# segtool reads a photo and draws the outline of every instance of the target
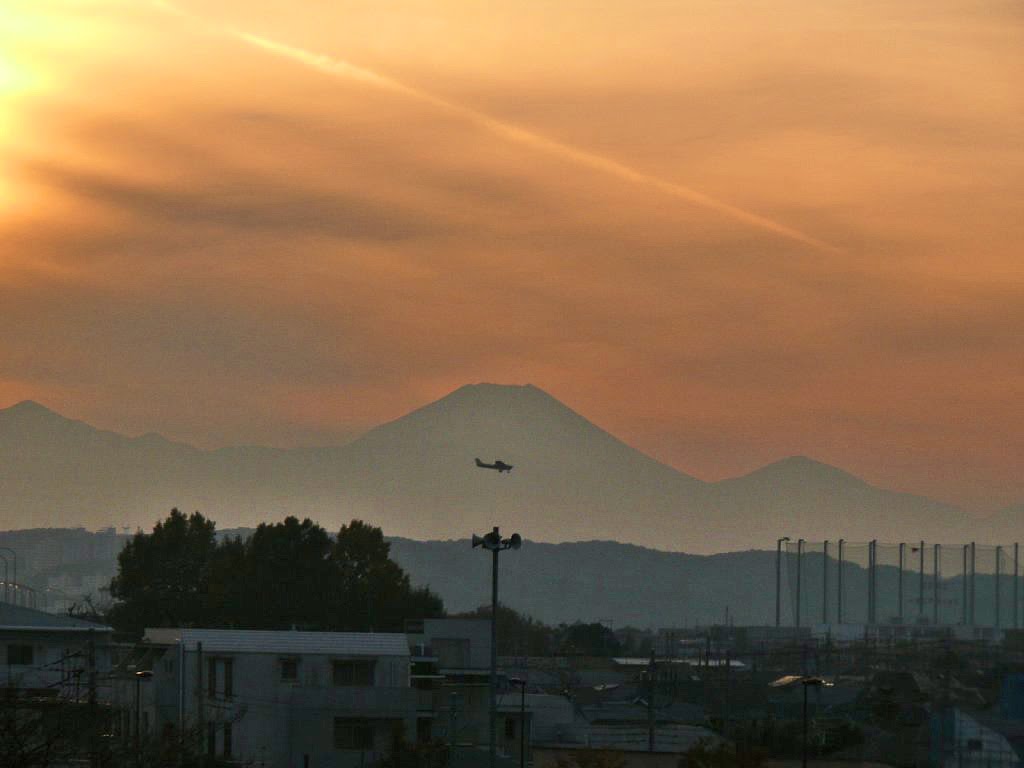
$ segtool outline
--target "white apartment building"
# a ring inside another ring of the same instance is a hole
[[[113,628],[66,616],[60,616],[8,603],[0,603],[0,646],[4,650],[0,684],[25,696],[56,696],[65,701],[86,701],[91,677],[99,701],[108,701],[109,687],[105,680],[112,666]]]
[[[190,738],[208,755],[283,768],[345,768],[369,765],[389,751],[396,738],[416,739],[416,692],[410,685],[410,652],[405,634],[187,629],[148,629],[145,634],[146,664],[154,674],[138,682],[144,690],[139,696],[144,739]],[[132,713],[135,693],[126,688],[122,708]]]

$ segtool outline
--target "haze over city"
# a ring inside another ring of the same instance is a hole
[[[791,455],[805,455],[852,472],[877,486],[929,496],[984,515],[1024,500],[1020,466],[1024,421],[1022,220],[1024,188],[1023,10],[1018,2],[784,3],[521,2],[499,7],[448,2],[283,3],[8,0],[0,11],[0,407],[31,399],[95,426],[131,435],[152,432],[204,448],[248,444],[284,447],[340,444],[471,382],[533,383],[648,455],[704,481],[739,475]]]

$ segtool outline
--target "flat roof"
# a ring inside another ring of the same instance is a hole
[[[0,629],[7,631],[68,631],[75,632],[92,631],[100,633],[110,633],[114,631],[111,627],[60,614],[53,614],[22,606],[6,603],[0,603]]]
[[[184,628],[146,628],[143,641],[158,645],[175,645],[183,643],[187,651],[194,651],[198,643],[202,643],[204,652],[225,653],[233,652],[242,653],[308,654],[354,656],[391,656],[410,657],[406,635],[399,633],[372,633],[206,629]]]

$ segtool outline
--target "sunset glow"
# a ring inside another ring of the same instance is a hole
[[[205,447],[249,443],[289,446],[340,442],[469,382],[534,383],[657,459],[702,478],[721,479],[795,453],[813,456],[888,487],[938,497],[983,514],[1024,500],[1024,258],[1024,7],[1018,2],[759,2],[736,5],[715,0],[473,4],[444,0],[346,0],[337,3],[86,0],[13,0],[0,12],[0,407],[28,397],[99,426],[128,433],[156,432]]]

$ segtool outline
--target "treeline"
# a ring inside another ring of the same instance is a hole
[[[608,626],[598,622],[548,625],[505,606],[499,606],[497,617],[498,653],[505,656],[539,656],[558,655],[581,656],[624,656],[649,655],[654,641],[653,632],[627,627],[617,633]],[[490,618],[491,612],[490,605],[458,615],[463,618]]]
[[[286,518],[280,523],[263,523],[246,538],[217,536],[215,523],[198,512],[186,515],[175,508],[149,532],[137,532],[118,555],[118,570],[109,587],[113,603],[99,618],[129,636],[140,637],[146,627],[186,627],[344,631],[404,631],[405,620],[446,616],[442,599],[428,588],[414,588],[407,573],[390,557],[390,546],[380,529],[355,519],[334,535],[308,519]],[[501,605],[497,616],[500,655],[572,655],[605,656],[645,654],[650,651],[651,634],[629,629],[616,633],[601,623],[548,625]],[[459,617],[490,618],[489,605]]]
[[[196,511],[188,516],[175,509],[149,533],[139,532],[128,542],[118,557],[118,570],[109,588],[114,602],[104,618],[117,630],[138,637],[146,627],[188,627],[346,631],[403,631],[405,620],[444,616],[443,600],[427,588],[413,588],[407,574],[389,556],[389,547],[380,529],[355,519],[333,536],[313,521],[288,517],[280,523],[261,524],[246,541],[236,537],[217,541],[215,523]]]

